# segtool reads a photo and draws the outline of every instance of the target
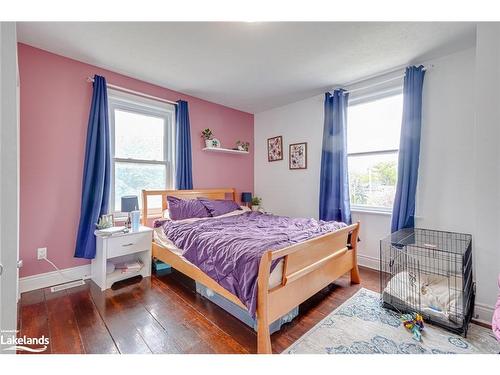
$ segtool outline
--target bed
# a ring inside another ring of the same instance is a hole
[[[351,283],[359,283],[360,279],[357,261],[357,241],[359,229],[359,222],[327,233],[274,250],[271,248],[259,254],[257,266],[255,270],[256,287],[254,308],[257,321],[257,353],[272,353],[269,327],[270,323],[284,315],[304,301],[346,273],[350,273]],[[199,267],[184,257],[189,250],[180,250],[172,243],[155,236],[152,246],[152,256],[170,265],[177,270],[242,308],[249,309],[249,301],[238,297],[235,291],[223,286]],[[143,190],[143,210],[142,215],[143,225],[147,225],[149,220],[162,217],[161,212],[168,209],[167,196],[183,199],[205,198],[210,199],[229,199],[236,201],[236,190],[231,188],[219,189],[175,190]],[[218,222],[240,223],[244,220],[262,220],[257,214],[250,213],[234,218],[218,219]],[[153,197],[161,197],[162,210],[154,215],[148,208],[148,200]],[[250,254],[254,249],[249,249]]]

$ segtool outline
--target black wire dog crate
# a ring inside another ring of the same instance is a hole
[[[402,313],[417,312],[421,314],[426,321],[465,336],[473,313],[475,293],[472,268],[472,235],[415,228],[406,228],[398,231],[380,241],[380,277],[381,297],[383,306]]]

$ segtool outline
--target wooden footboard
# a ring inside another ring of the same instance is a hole
[[[359,269],[357,263],[357,242],[359,230],[359,222],[340,230],[300,243],[275,251],[269,251],[262,256],[258,276],[258,300],[257,309],[258,329],[257,333],[258,339],[258,353],[272,354],[269,326],[271,323],[349,271],[352,283],[360,283]],[[283,275],[281,284],[271,289],[269,287],[269,281],[270,269],[272,261],[284,257]]]

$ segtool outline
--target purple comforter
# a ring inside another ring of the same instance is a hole
[[[314,219],[310,219],[283,217],[255,212],[246,212],[240,215],[218,218],[204,219],[194,222],[186,222],[166,221],[163,225],[163,229],[167,237],[178,247],[183,250],[183,256],[202,270],[226,289],[238,297],[248,309],[252,317],[255,317],[257,294],[257,279],[260,260],[263,253],[269,250],[275,250],[325,234],[345,226],[343,223],[319,221]],[[271,272],[275,267],[279,260],[272,263]]]

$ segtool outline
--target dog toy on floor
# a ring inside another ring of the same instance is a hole
[[[422,315],[416,313],[411,314],[404,314],[401,316],[401,320],[406,329],[407,329],[412,333],[413,337],[416,341],[421,341],[421,336],[422,336],[421,332],[424,328],[424,321]]]

